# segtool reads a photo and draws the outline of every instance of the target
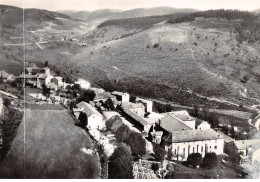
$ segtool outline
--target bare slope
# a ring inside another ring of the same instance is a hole
[[[148,95],[155,91],[154,96],[174,99],[178,99],[174,96],[177,88],[207,96],[230,100],[240,104],[245,103],[249,104],[255,102],[255,100],[248,100],[248,97],[254,97],[259,98],[259,83],[255,80],[258,78],[251,74],[251,68],[259,64],[259,47],[252,45],[238,45],[234,34],[230,33],[231,29],[240,21],[212,20],[207,20],[203,21],[196,21],[191,23],[171,24],[159,23],[155,25],[151,29],[132,35],[128,37],[97,44],[98,45],[86,49],[71,59],[77,64],[81,71],[81,75],[86,78],[90,78],[95,82],[108,82],[101,79],[95,79],[98,71],[98,78],[103,76],[106,80],[110,80],[109,85],[117,89],[136,90]],[[245,84],[240,82],[240,70],[243,70],[250,75],[250,81]],[[255,87],[250,87],[249,83]],[[172,93],[168,90],[172,89]]]
[[[99,174],[99,168],[98,155],[90,156],[89,154],[85,154],[82,150],[84,148],[93,148],[93,146],[85,131],[75,126],[72,118],[68,115],[67,111],[61,110],[26,110],[24,116],[23,120],[18,130],[18,132],[13,142],[10,150],[3,162],[0,165],[0,177],[3,178],[98,178]],[[25,128],[25,136],[24,133],[24,126]]]

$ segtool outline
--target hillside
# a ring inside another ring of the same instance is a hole
[[[31,109],[25,111],[24,117],[20,125],[16,136],[6,157],[0,164],[0,178],[12,178],[21,179],[25,178],[42,179],[66,178],[70,179],[81,178],[98,178],[100,173],[99,164],[99,158],[97,155],[84,153],[84,149],[88,148],[93,149],[93,144],[84,130],[74,125],[74,121],[65,110],[29,110]],[[26,131],[24,131],[25,120],[26,122]],[[27,144],[23,144],[25,140]]]
[[[154,8],[142,8],[127,10],[124,11],[112,9],[107,9],[92,11],[93,12],[85,11],[71,11],[67,10],[63,11],[58,11],[58,12],[66,14],[75,19],[78,19],[90,21],[97,20],[99,19],[105,21],[105,20],[116,19],[132,18],[137,17],[152,16],[156,16],[169,14],[178,13],[189,13],[198,11],[199,10],[191,9],[180,9],[169,7],[156,7]]]
[[[195,101],[190,101],[187,95],[185,99],[174,93],[179,93],[180,90],[186,90],[186,92],[195,93],[210,97],[215,97],[228,100],[240,104],[254,104],[258,102],[253,98],[259,98],[259,79],[256,75],[252,74],[252,68],[256,67],[259,63],[259,46],[247,44],[239,44],[236,40],[236,35],[232,32],[236,26],[240,25],[241,21],[205,19],[205,20],[177,24],[159,23],[146,30],[134,33],[129,36],[113,39],[113,32],[124,34],[128,31],[120,22],[119,26],[99,26],[98,30],[108,29],[98,36],[99,41],[93,46],[87,48],[82,51],[69,60],[74,62],[80,70],[80,75],[100,85],[105,85],[113,89],[130,91],[140,95],[166,98],[187,105]],[[247,76],[250,79],[244,80]],[[106,36],[110,36],[109,40]],[[117,69],[113,69],[114,65]]]
[[[256,9],[251,12],[260,13],[260,8],[258,9]]]

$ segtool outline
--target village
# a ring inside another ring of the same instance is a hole
[[[239,177],[243,178],[246,174],[245,169],[257,161],[260,155],[260,139],[251,139],[250,137],[259,130],[260,119],[259,115],[253,116],[249,114],[247,118],[237,119],[247,123],[253,130],[246,130],[241,126],[225,121],[235,120],[234,117],[230,119],[227,114],[217,118],[218,121],[214,123],[206,119],[202,119],[197,115],[184,109],[175,109],[169,105],[159,106],[167,108],[162,112],[158,112],[157,105],[152,99],[133,96],[126,92],[113,91],[109,92],[101,88],[91,87],[90,83],[82,79],[79,79],[73,83],[58,75],[48,67],[48,63],[43,67],[39,67],[35,64],[26,62],[25,67],[19,76],[15,76],[4,71],[0,71],[1,86],[0,95],[0,115],[4,115],[6,111],[6,107],[11,107],[25,112],[32,107],[40,108],[55,105],[66,109],[75,122],[75,125],[83,128],[89,134],[93,141],[97,146],[101,146],[102,150],[87,148],[83,151],[90,155],[97,153],[106,159],[101,166],[105,178],[109,177],[109,165],[113,165],[112,157],[117,148],[121,148],[123,143],[130,147],[133,158],[131,170],[134,179],[148,179],[171,178],[172,172],[179,173],[184,172],[180,166],[184,165],[190,168],[200,168],[213,169],[217,167],[217,164],[239,171]],[[220,173],[214,173],[210,178],[226,178]],[[0,149],[4,142],[2,138],[3,133],[0,127]],[[196,112],[204,112],[197,108]],[[179,171],[175,169],[179,165]],[[12,90],[18,89],[15,93]]]

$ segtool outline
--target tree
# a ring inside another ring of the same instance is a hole
[[[130,134],[126,140],[126,142],[131,148],[132,153],[138,156],[142,156],[145,155],[146,151],[146,144],[145,140],[142,136],[142,135],[138,133],[133,132],[131,133]]]
[[[3,105],[5,105],[8,109],[9,107],[11,104],[11,103],[10,99],[6,98],[4,98],[3,101]]]
[[[129,127],[123,124],[115,131],[115,136],[118,141],[118,142],[122,142],[126,140],[129,136],[131,131],[130,131]]]
[[[165,175],[165,179],[175,179],[175,171],[170,171]]]
[[[44,66],[47,67],[48,67],[48,61],[45,61]]]
[[[114,104],[111,98],[108,98],[105,102],[106,107],[110,110],[115,110]]]
[[[109,179],[131,179],[133,178],[132,169],[132,162],[133,160],[131,151],[129,147],[124,144],[121,144],[116,148],[114,152],[109,159],[110,160],[109,165],[108,175]]]
[[[159,170],[159,166],[158,163],[153,163],[151,166],[151,168],[154,172],[158,170]]]
[[[50,98],[50,88],[47,88],[45,84],[43,84],[42,89],[42,94],[48,98],[49,96]]]
[[[86,114],[83,112],[81,112],[78,119],[79,119],[80,122],[80,126],[84,129],[85,129],[88,123],[88,119]]]
[[[121,126],[122,125],[122,121],[120,117],[121,116],[116,115],[112,117],[108,120],[107,120],[105,124],[106,124],[106,130],[111,131],[113,131],[119,127],[117,126]]]
[[[218,164],[218,158],[216,154],[217,153],[211,152],[213,153],[206,153],[205,157],[204,157],[202,165],[204,165],[202,166],[208,169],[212,169],[215,168]]]
[[[193,165],[191,166],[195,167],[201,164],[202,162],[202,155],[199,153],[193,153],[189,155],[187,161],[188,165]]]
[[[84,90],[81,94],[79,100],[80,101],[85,101],[86,102],[93,101],[96,95],[94,91],[90,89],[86,90]]]
[[[155,143],[154,148],[155,158],[160,161],[163,161],[166,153],[165,149],[159,145],[156,145]]]

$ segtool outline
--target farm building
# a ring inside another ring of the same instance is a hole
[[[258,159],[259,161],[259,156],[256,155],[259,154],[260,146],[260,139],[252,139],[250,140],[236,140],[229,143],[228,143],[227,147],[227,151],[230,156],[233,156],[237,154],[240,154],[241,160],[240,162],[243,163],[248,163],[254,162],[254,160]]]
[[[78,109],[81,109],[83,113],[84,112],[87,116],[87,127],[89,128],[93,128],[100,129],[104,128],[103,116],[92,106],[89,104],[83,101],[81,102],[76,105]]]

